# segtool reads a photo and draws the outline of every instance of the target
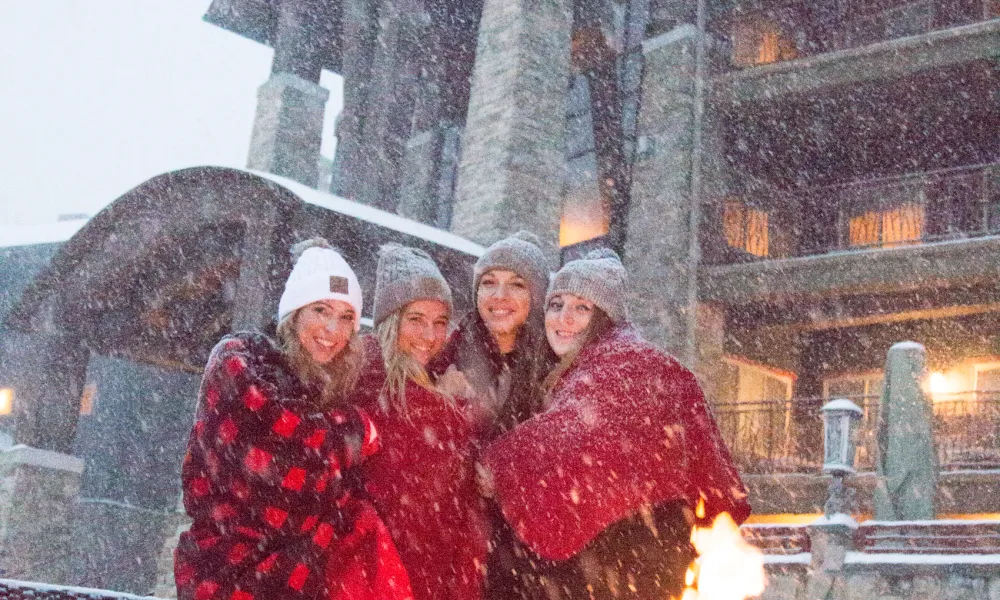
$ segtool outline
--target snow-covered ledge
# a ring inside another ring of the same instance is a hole
[[[78,457],[53,451],[30,447],[23,444],[19,444],[0,451],[0,469],[4,469],[14,465],[26,465],[71,472],[77,474],[82,474],[84,469],[84,460]]]

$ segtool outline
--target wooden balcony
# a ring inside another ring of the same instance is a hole
[[[765,199],[729,199],[719,205],[719,234],[703,243],[703,266],[699,282],[699,297],[704,301],[742,304],[800,296],[825,296],[882,293],[932,288],[939,289],[1000,281],[1000,166],[986,164],[788,192],[778,192]]]
[[[847,43],[836,45],[824,52],[786,60],[723,73],[711,80],[711,98],[719,105],[762,102],[782,97],[821,93],[827,89],[873,81],[898,79],[921,71],[948,67],[1000,56],[1000,17],[988,20],[871,43],[857,47]]]

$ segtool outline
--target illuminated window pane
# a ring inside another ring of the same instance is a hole
[[[766,19],[752,18],[734,24],[731,34],[733,51],[732,56],[732,61],[735,65],[746,67],[772,63],[795,58],[797,53],[794,43],[781,29],[775,22]]]
[[[91,383],[85,385],[80,400],[80,415],[88,415],[92,414],[97,391],[96,384]]]
[[[0,391],[0,415],[6,415],[11,414],[13,406],[14,396],[14,390],[10,388],[2,388]]]
[[[924,209],[922,205],[910,204],[883,213],[882,219],[883,225],[882,238],[883,246],[890,247],[920,240],[923,234],[924,224]]]
[[[727,243],[730,247],[737,248],[755,256],[765,257],[769,256],[769,221],[767,212],[743,206],[738,200],[726,200],[723,209],[723,233]]]
[[[849,226],[849,244],[852,246],[870,246],[877,245],[879,241],[879,217],[878,213],[872,212],[868,212],[850,219]]]
[[[745,242],[745,235],[744,222],[745,208],[737,201],[730,200],[725,202],[723,217],[723,229],[725,238],[729,247],[742,248]]]
[[[750,253],[754,255],[764,257],[768,256],[768,213],[758,210],[751,209],[747,211],[747,243],[745,249]]]
[[[757,51],[756,64],[767,64],[777,61],[779,57],[779,43],[780,41],[778,31],[773,30],[762,31],[759,45]]]
[[[564,247],[596,238],[607,234],[609,230],[610,212],[609,208],[602,198],[595,179],[591,179],[583,185],[572,187],[567,190],[564,200],[560,224],[559,239],[560,247]]]

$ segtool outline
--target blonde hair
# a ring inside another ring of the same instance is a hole
[[[580,353],[588,344],[614,327],[614,323],[604,311],[595,305],[590,322],[582,334],[582,340],[579,345],[561,357],[559,361],[544,379],[542,383],[543,403],[547,404],[552,390],[561,377],[573,364]]]
[[[296,332],[298,317],[302,307],[286,315],[278,324],[277,333],[280,349],[299,378],[306,385],[318,384],[321,390],[318,404],[320,408],[327,409],[346,402],[356,386],[365,362],[364,346],[356,332],[353,332],[346,346],[334,360],[326,364],[320,364],[314,361],[302,345]]]
[[[451,407],[455,408],[454,397],[436,388],[426,369],[408,354],[399,349],[399,331],[402,321],[402,315],[409,304],[387,316],[374,330],[380,345],[385,366],[386,380],[379,397],[379,407],[386,413],[394,411],[407,416],[406,389],[407,380],[411,380],[422,387],[443,397]]]

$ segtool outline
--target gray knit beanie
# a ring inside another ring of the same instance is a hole
[[[522,230],[491,245],[475,264],[473,290],[477,292],[482,276],[489,271],[497,269],[512,271],[529,282],[533,308],[542,306],[549,277],[549,271],[539,238],[530,232]]]
[[[605,312],[611,320],[617,324],[628,320],[628,311],[626,303],[627,274],[617,254],[612,249],[600,248],[591,251],[582,258],[568,262],[556,273],[549,287],[545,304],[556,294],[569,293],[589,300]]]
[[[380,248],[376,277],[374,300],[374,325],[378,325],[393,313],[416,300],[430,299],[444,302],[452,311],[452,299],[450,287],[440,272],[432,257],[422,250],[390,242]]]

